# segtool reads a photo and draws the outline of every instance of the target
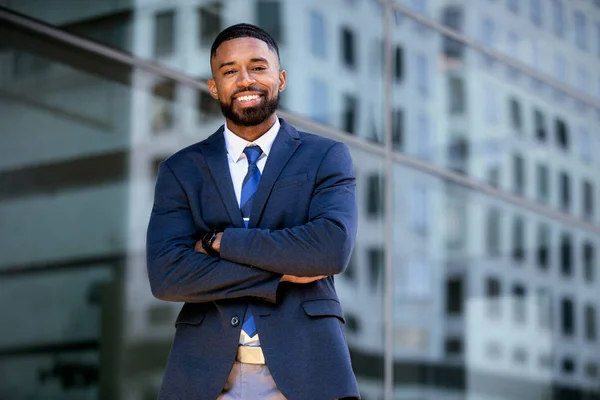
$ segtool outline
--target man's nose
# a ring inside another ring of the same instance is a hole
[[[237,83],[239,87],[243,87],[247,88],[248,87],[255,82],[255,80],[249,72],[248,70],[244,69],[242,69],[238,75],[238,78]]]

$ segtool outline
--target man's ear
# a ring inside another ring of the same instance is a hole
[[[209,79],[207,82],[208,87],[210,94],[214,99],[218,99],[218,92],[215,80],[213,79]]]
[[[285,90],[287,81],[287,77],[286,72],[285,70],[281,70],[279,74],[279,92],[283,92]]]

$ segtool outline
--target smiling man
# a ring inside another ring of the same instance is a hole
[[[152,292],[158,299],[185,303],[175,323],[176,329],[159,399],[283,399],[300,400],[358,398],[359,394],[343,331],[344,316],[335,290],[333,276],[345,270],[354,245],[357,227],[354,168],[345,144],[297,130],[276,115],[280,93],[286,88],[286,72],[281,69],[277,44],[264,30],[250,24],[237,24],[222,31],[212,44],[210,61],[213,77],[208,83],[210,94],[220,102],[225,124],[207,139],[178,152],[160,164],[147,238],[148,273]]]

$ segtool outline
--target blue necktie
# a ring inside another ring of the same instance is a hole
[[[240,202],[240,207],[246,228],[247,228],[250,217],[250,213],[252,208],[253,199],[258,187],[261,175],[260,171],[256,164],[257,161],[263,152],[259,146],[254,145],[245,148],[244,152],[247,158],[248,164],[248,168],[247,173],[243,181]],[[255,336],[257,332],[253,316],[249,308],[248,308],[242,328],[250,338],[251,337]]]

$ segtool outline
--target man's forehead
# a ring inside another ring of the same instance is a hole
[[[225,57],[229,58],[234,57],[238,58],[240,57],[252,59],[261,57],[272,60],[273,58],[278,59],[274,51],[270,49],[266,42],[256,38],[250,37],[243,37],[241,38],[236,38],[225,41],[218,46],[215,52],[215,59]]]

